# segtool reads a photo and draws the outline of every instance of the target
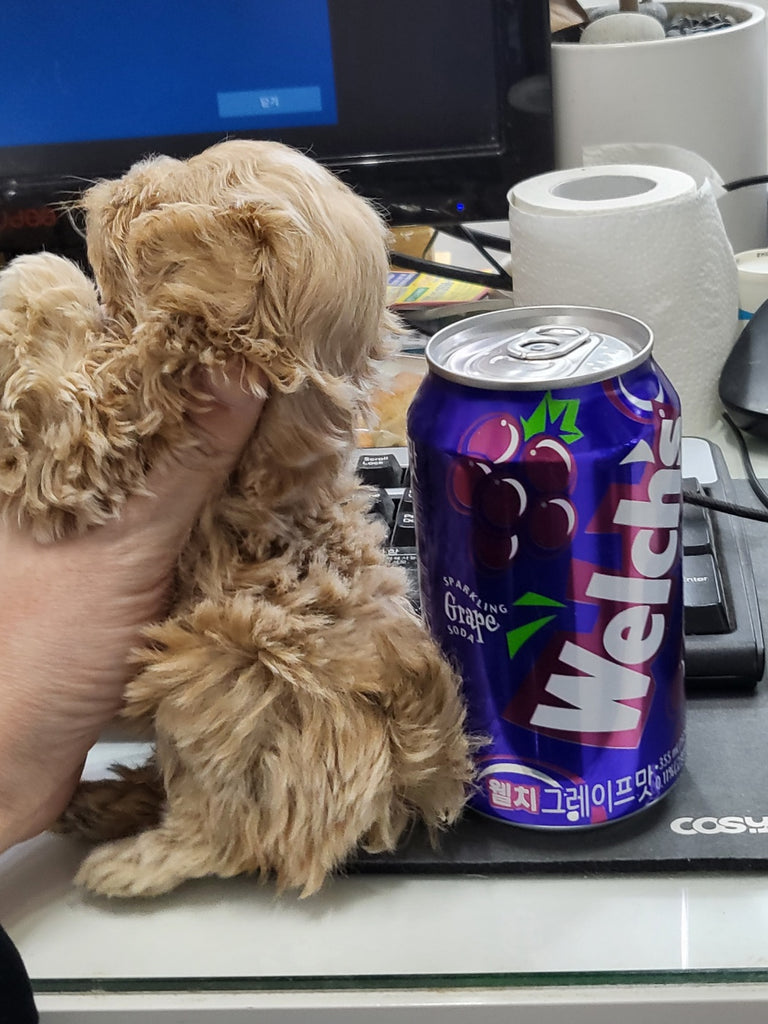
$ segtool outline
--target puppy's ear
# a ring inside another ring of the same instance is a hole
[[[188,362],[192,348],[201,362],[210,363],[226,359],[229,354],[242,356],[248,364],[262,364],[274,354],[274,336],[283,332],[288,321],[286,277],[296,273],[297,234],[289,214],[264,202],[222,207],[181,202],[169,204],[141,215],[131,223],[126,242],[125,258],[136,289],[136,318],[145,347],[154,348],[169,370],[175,362]]]

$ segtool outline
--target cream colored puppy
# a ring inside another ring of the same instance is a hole
[[[163,893],[189,878],[254,872],[310,894],[357,849],[392,851],[409,822],[420,818],[433,830],[454,821],[461,812],[473,772],[457,678],[408,606],[402,572],[383,563],[380,528],[366,516],[370,498],[352,474],[354,436],[391,324],[385,306],[387,251],[385,227],[371,207],[330,173],[298,152],[275,143],[232,140],[183,162],[160,157],[137,165],[120,180],[96,184],[84,196],[89,254],[97,288],[72,264],[53,255],[19,257],[0,276],[0,508],[45,541],[85,530],[118,514],[128,495],[143,490],[148,469],[166,448],[191,443],[187,414],[204,400],[197,386],[201,368],[241,366],[243,387],[270,394],[257,431],[224,489],[203,510],[181,557],[168,617],[149,628],[125,696],[124,716],[152,729],[157,754],[149,765],[81,786],[59,827],[105,842],[87,857],[76,880],[90,890],[115,897]]]

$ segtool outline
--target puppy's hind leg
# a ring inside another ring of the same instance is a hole
[[[85,858],[74,880],[76,885],[98,895],[123,898],[161,895],[172,890],[187,880],[215,874],[224,876],[238,872],[227,870],[220,843],[213,841],[210,832],[210,805],[203,790],[183,770],[172,785],[163,819],[157,827],[151,828],[136,835],[100,845]]]

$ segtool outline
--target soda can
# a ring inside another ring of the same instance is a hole
[[[517,825],[555,829],[589,827],[626,817],[655,803],[672,788],[684,764],[685,730],[681,532],[681,407],[674,389],[652,358],[653,332],[640,320],[609,310],[552,305],[494,311],[458,322],[433,335],[426,348],[428,372],[408,412],[408,430],[422,610],[429,628],[462,677],[470,730],[483,736],[471,805],[479,812]]]

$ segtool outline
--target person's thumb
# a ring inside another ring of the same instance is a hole
[[[249,388],[237,367],[232,367],[225,373],[219,370],[205,370],[201,388],[208,397],[208,402],[189,417],[196,432],[197,447],[204,455],[222,463],[227,468],[232,468],[243,447],[252,434],[258,422],[266,397],[266,381],[262,380],[257,389]]]
[[[234,367],[226,375],[219,371],[206,371],[199,387],[204,397],[189,418],[192,429],[191,443],[176,451],[151,470],[147,482],[148,487],[168,513],[192,521],[206,497],[221,484],[234,467],[244,447],[254,434],[266,399],[266,385],[251,390],[242,382],[240,373]]]

